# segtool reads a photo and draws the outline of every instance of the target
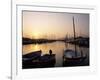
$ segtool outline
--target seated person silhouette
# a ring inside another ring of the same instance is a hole
[[[52,55],[52,50],[49,50],[49,54]]]

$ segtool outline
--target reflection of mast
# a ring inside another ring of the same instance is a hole
[[[73,18],[73,28],[74,36],[75,48],[75,56],[77,56],[76,47],[76,36],[75,27],[74,16]]]

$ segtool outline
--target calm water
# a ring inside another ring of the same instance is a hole
[[[23,55],[28,53],[31,52],[39,50],[42,50],[42,56],[44,54],[48,54],[50,49],[53,51],[53,54],[56,54],[56,62],[55,67],[60,67],[64,64],[62,64],[63,60],[62,56],[63,58],[63,51],[66,49],[70,49],[74,50],[75,48],[74,49],[75,45],[70,44],[62,42],[54,42],[52,43],[39,44],[35,44],[23,45]],[[81,48],[77,46],[77,50],[80,54],[81,49],[83,51],[83,55],[86,55],[86,53],[88,57],[87,58],[84,63],[86,64],[84,65],[88,65],[89,63],[89,48],[87,48],[81,47]],[[79,53],[78,55],[80,55]]]

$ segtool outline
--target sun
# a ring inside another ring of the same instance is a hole
[[[34,39],[39,39],[39,33],[36,32],[32,34]]]

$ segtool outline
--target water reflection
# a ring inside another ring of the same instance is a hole
[[[47,54],[49,54],[49,50],[51,49],[54,55],[55,53],[56,55],[56,62],[55,67],[62,67],[63,65],[63,51],[66,49],[70,49],[74,50],[75,49],[74,45],[67,43],[57,41],[57,42],[50,43],[40,44],[35,44],[23,45],[23,55],[27,54],[28,53],[40,50],[42,50],[42,55]],[[84,65],[89,65],[89,48],[79,47],[77,45],[77,50],[79,54],[76,55],[82,55],[80,53],[81,49],[83,51],[83,55],[87,54],[87,58],[84,63],[86,64]]]

